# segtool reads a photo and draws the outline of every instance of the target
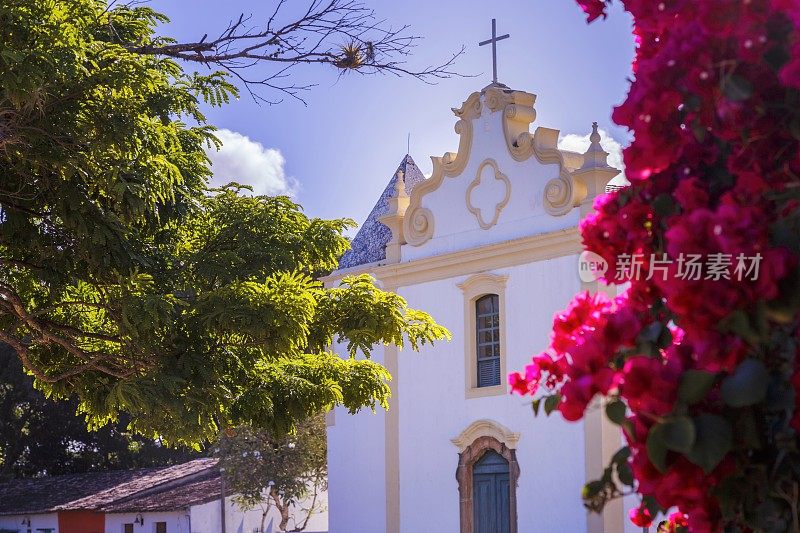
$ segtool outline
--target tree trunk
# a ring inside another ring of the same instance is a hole
[[[281,517],[281,521],[278,525],[280,531],[285,531],[288,525],[289,517],[290,519],[288,505],[284,503],[277,490],[272,489],[270,494],[279,512]]]

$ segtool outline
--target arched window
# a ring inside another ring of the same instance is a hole
[[[465,353],[465,398],[476,398],[506,394],[505,330],[506,326],[505,307],[505,290],[507,275],[484,272],[470,276],[458,285],[464,295],[464,332],[463,336]]]
[[[487,294],[475,300],[475,311],[477,363],[477,387],[488,387],[500,385],[501,381],[501,361],[499,296],[495,294]]]

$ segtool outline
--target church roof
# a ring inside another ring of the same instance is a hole
[[[341,258],[339,262],[339,269],[351,268],[360,265],[379,261],[385,259],[386,255],[385,249],[387,244],[391,239],[391,230],[379,221],[380,217],[387,214],[389,209],[389,200],[395,193],[398,172],[403,171],[406,193],[410,194],[415,185],[426,179],[410,155],[407,154],[400,163],[368,216],[357,233],[351,244],[351,248]]]

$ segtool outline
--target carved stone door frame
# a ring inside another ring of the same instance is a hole
[[[456,480],[458,481],[460,506],[460,533],[474,533],[473,528],[473,466],[484,454],[488,450],[493,450],[508,461],[509,469],[509,486],[510,533],[517,533],[517,503],[516,492],[520,471],[516,456],[515,450],[509,448],[493,436],[484,435],[477,438],[459,453],[459,460],[456,472]]]

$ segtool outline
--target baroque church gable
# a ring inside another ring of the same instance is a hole
[[[499,83],[492,83],[481,91],[473,93],[454,113],[458,119],[454,129],[460,138],[458,151],[433,158],[433,173],[430,178],[414,187],[402,220],[403,245],[402,260],[411,260],[510,240],[534,234],[546,233],[577,226],[582,211],[574,209],[595,196],[594,172],[587,176],[586,168],[601,169],[605,183],[619,172],[606,164],[605,158],[560,151],[557,147],[559,131],[541,126],[530,132],[530,126],[536,118],[534,94],[511,89]]]

